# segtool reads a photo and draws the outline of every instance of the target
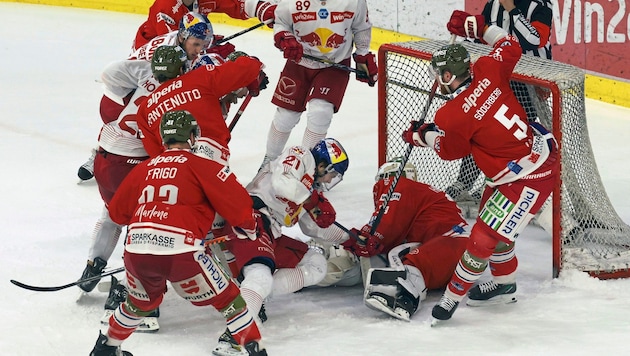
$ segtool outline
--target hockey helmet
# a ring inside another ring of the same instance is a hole
[[[192,12],[188,12],[183,17],[179,25],[179,35],[185,40],[190,37],[197,38],[202,40],[207,43],[207,47],[211,45],[213,40],[213,29],[211,24],[207,17],[198,13]]]
[[[349,160],[346,152],[342,145],[335,139],[331,138],[325,138],[315,145],[311,150],[313,156],[317,165],[323,161],[326,165],[326,173],[336,173],[331,182],[329,183],[322,183],[321,186],[324,190],[330,190],[343,179],[343,175],[348,168]]]
[[[195,137],[199,137],[199,130],[196,119],[187,110],[181,110],[177,111],[172,111],[165,113],[161,120],[160,127],[160,131],[162,138],[164,144],[169,144],[177,142],[189,142],[190,134],[193,133]]]
[[[470,55],[464,46],[460,44],[450,44],[440,48],[432,54],[431,63],[435,74],[442,76],[444,71],[448,71],[456,77],[460,77],[469,71],[470,67]]]
[[[395,157],[385,163],[379,167],[375,180],[378,181],[382,179],[394,176],[400,168],[404,157]],[[416,181],[418,176],[416,168],[412,163],[406,162],[403,170],[401,176],[411,180]]]
[[[187,59],[185,51],[179,46],[166,46],[161,46],[156,49],[153,55],[151,63],[151,68],[154,76],[160,83],[174,78],[181,74],[181,69]]]

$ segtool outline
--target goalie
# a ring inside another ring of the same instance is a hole
[[[350,233],[356,237],[346,236],[347,240],[341,244],[343,248],[362,259],[362,267],[372,267],[366,274],[364,301],[369,308],[383,312],[396,318],[408,321],[419,307],[421,299],[426,298],[426,289],[443,289],[448,282],[468,242],[466,230],[467,223],[462,216],[459,207],[442,192],[431,186],[417,181],[416,168],[407,162],[383,216],[374,234],[370,234],[371,226],[366,224],[361,230],[352,229]],[[360,278],[356,278],[358,267],[351,257],[344,256],[343,252],[333,246],[328,262],[328,273],[324,281],[338,285],[351,285],[352,281],[359,284]],[[386,163],[379,168],[373,190],[375,209],[374,215],[378,214],[379,209],[392,183],[392,178],[401,166],[401,159],[395,159]]]

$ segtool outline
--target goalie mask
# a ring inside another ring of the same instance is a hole
[[[208,47],[212,44],[213,38],[213,29],[211,24],[206,16],[193,12],[188,12],[183,17],[179,25],[179,34],[185,42],[187,38],[191,37],[203,40],[205,42],[205,46]]]
[[[151,62],[151,67],[154,77],[161,83],[171,79],[175,78],[181,74],[181,70],[187,59],[187,56],[184,50],[179,46],[169,46],[165,45],[157,48],[154,53]]]
[[[190,134],[192,133],[196,139],[200,134],[196,119],[186,110],[181,110],[179,111],[174,111],[168,112],[162,117],[160,125],[160,131],[162,138],[164,144],[170,144],[178,142],[187,142],[192,148],[193,144],[190,140]]]
[[[376,176],[374,180],[378,181],[382,179],[392,177],[396,175],[401,166],[403,160],[402,157],[397,157],[380,166]],[[411,162],[407,162],[404,167],[402,171],[401,176],[414,181],[417,181],[417,171],[415,167]]]
[[[341,182],[349,164],[348,156],[345,150],[338,141],[332,138],[327,138],[322,140],[311,149],[311,153],[315,159],[316,165],[323,162],[327,165],[324,175],[329,173],[333,174],[332,182],[319,182],[317,188],[321,190],[327,191],[331,189],[340,182]],[[316,178],[321,176],[316,173]]]
[[[451,84],[457,77],[460,77],[469,72],[470,68],[470,56],[465,47],[460,44],[452,44],[450,45],[444,46],[434,52],[431,59],[431,63],[434,75],[439,79],[440,84],[447,86]],[[451,72],[452,76],[449,82],[443,82],[442,76],[445,71]]]

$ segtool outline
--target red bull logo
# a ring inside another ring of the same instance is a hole
[[[347,159],[347,157],[345,153],[341,147],[335,142],[330,142],[328,146],[328,151],[331,161],[332,165],[343,161]]]
[[[309,45],[313,47],[317,47],[322,53],[327,53],[339,47],[344,44],[346,40],[344,34],[338,34],[334,32],[327,28],[318,28],[313,32],[299,37],[302,42]]]

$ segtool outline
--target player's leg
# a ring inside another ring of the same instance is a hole
[[[291,61],[287,61],[281,73],[280,78],[276,86],[272,99],[272,103],[277,106],[275,115],[268,133],[265,157],[261,166],[274,159],[282,152],[290,136],[292,130],[299,121],[302,113],[306,110],[306,98],[311,88],[310,83],[310,70],[299,65]]]
[[[276,240],[275,252],[277,269],[273,276],[273,295],[275,296],[292,293],[301,290],[302,288],[318,284],[325,277],[327,261],[324,255],[315,249],[311,249],[307,244],[301,241],[283,235]]]
[[[314,147],[317,143],[326,137],[334,113],[338,111],[342,103],[349,80],[349,72],[331,66],[330,68],[320,69],[312,80],[309,95],[306,99],[308,103],[307,118],[307,126],[304,133],[302,143],[304,147],[310,148]],[[348,58],[347,63],[342,62],[342,64],[350,65]]]

